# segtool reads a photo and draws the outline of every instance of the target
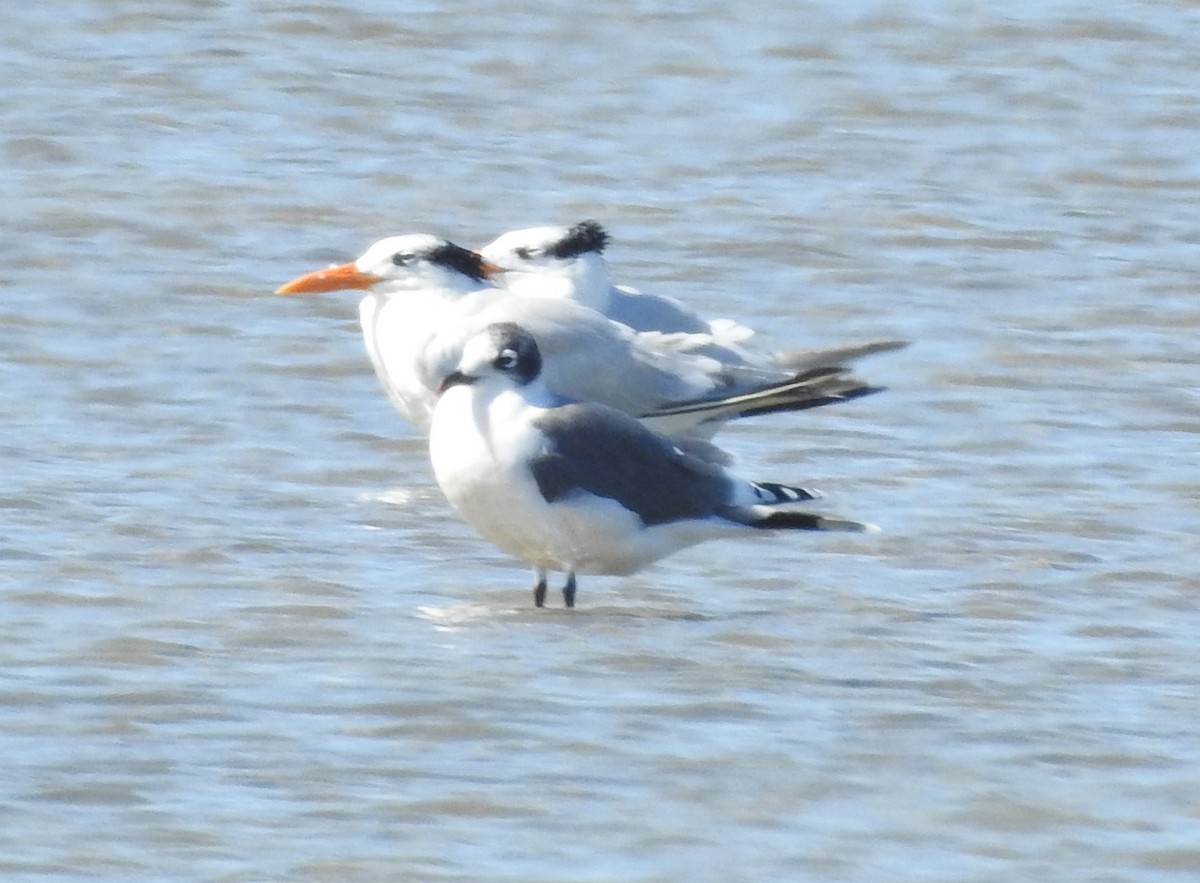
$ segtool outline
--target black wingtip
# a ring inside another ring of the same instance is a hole
[[[787,529],[816,531],[865,532],[873,532],[879,529],[869,524],[842,519],[832,518],[811,513],[778,510],[752,522],[750,526],[761,529]]]
[[[792,512],[774,512],[761,519],[754,521],[752,527],[766,529],[795,529],[816,531],[821,529],[820,525],[821,517],[812,513]]]
[[[801,402],[791,401],[783,401],[773,404],[769,403],[759,406],[750,406],[730,416],[733,420],[747,417],[806,410],[855,399],[881,392],[886,391],[887,387],[875,386],[862,386],[839,393],[816,397]]]
[[[809,501],[821,499],[823,495],[817,490],[772,482],[752,482],[751,485],[762,502],[770,505]]]
[[[640,415],[647,418],[668,417],[690,414],[701,414],[701,421],[726,420],[777,413],[806,410],[855,399],[885,391],[886,387],[870,385],[848,373],[846,368],[838,366],[827,366],[806,369],[785,381],[748,392],[724,397],[710,396],[674,404]]]

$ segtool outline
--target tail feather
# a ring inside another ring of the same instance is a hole
[[[871,355],[898,350],[909,346],[909,341],[895,339],[891,340],[874,341],[869,343],[811,350],[793,350],[777,353],[774,358],[775,364],[787,370],[799,371],[831,365],[841,365]]]

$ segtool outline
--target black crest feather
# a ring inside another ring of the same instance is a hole
[[[479,281],[485,280],[482,257],[477,253],[450,242],[445,242],[429,253],[429,260]]]
[[[571,227],[566,236],[549,249],[552,255],[559,258],[568,258],[589,252],[602,253],[608,242],[608,235],[601,225],[593,220],[586,220]]]

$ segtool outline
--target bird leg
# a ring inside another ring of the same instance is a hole
[[[547,589],[547,572],[543,569],[539,568],[535,570],[534,602],[536,607],[540,608],[544,606]]]
[[[566,608],[573,608],[575,605],[576,589],[577,588],[575,571],[569,571],[566,582],[562,591]]]

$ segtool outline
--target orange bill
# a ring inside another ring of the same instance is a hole
[[[489,278],[506,272],[506,268],[500,266],[487,261],[477,252],[474,253],[480,258],[481,270],[485,277]]]
[[[320,293],[352,289],[368,289],[381,280],[381,276],[360,272],[353,263],[349,263],[330,267],[303,275],[276,289],[276,294],[293,294]]]

